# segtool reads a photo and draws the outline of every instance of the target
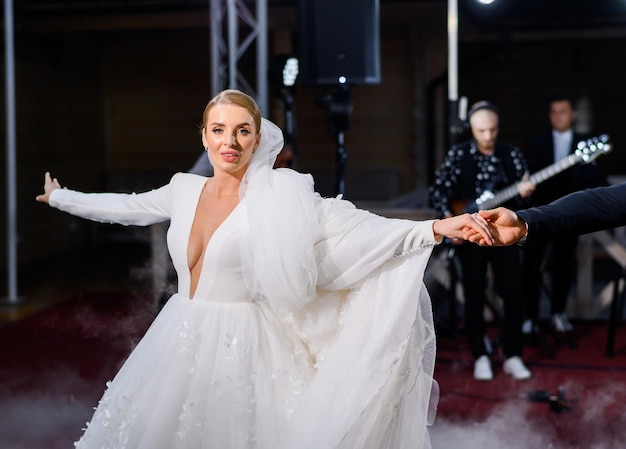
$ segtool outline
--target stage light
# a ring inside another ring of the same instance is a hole
[[[298,76],[299,72],[299,60],[295,57],[288,57],[285,62],[282,72],[283,85],[286,87],[290,87],[294,86]]]
[[[477,2],[481,4],[488,5],[494,2],[496,0],[476,0]]]
[[[287,54],[280,54],[274,57],[269,68],[268,75],[271,90],[274,95],[280,98],[284,95],[284,90],[289,90],[293,89],[297,81],[299,73],[299,61],[297,57]]]
[[[273,58],[268,71],[269,88],[271,93],[282,101],[284,112],[284,131],[286,140],[289,140],[292,153],[296,154],[296,134],[295,111],[294,101],[295,87],[299,74],[299,61],[297,57],[289,54],[278,54]]]

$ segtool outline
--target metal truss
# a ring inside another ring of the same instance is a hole
[[[212,72],[211,85],[213,95],[226,88],[239,89],[248,93],[255,98],[261,110],[262,114],[266,116],[268,111],[268,42],[267,19],[267,0],[210,0],[211,54],[211,68]],[[256,50],[256,79],[250,82],[240,73],[238,65],[240,60],[254,46]],[[256,86],[252,87],[254,81]]]

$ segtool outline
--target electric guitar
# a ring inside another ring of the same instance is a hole
[[[573,153],[549,166],[546,167],[532,175],[526,180],[535,185],[541,183],[579,163],[590,163],[598,157],[611,151],[612,147],[608,135],[602,133],[602,135],[584,140],[579,142],[576,149]],[[481,210],[491,209],[500,205],[513,198],[519,194],[518,188],[519,182],[518,182],[495,193],[488,191],[483,192],[476,200],[461,209],[462,212],[472,213]]]

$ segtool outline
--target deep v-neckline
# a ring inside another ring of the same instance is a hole
[[[224,226],[239,208],[242,203],[242,200],[238,201],[234,208],[230,211],[215,229],[204,245],[202,254],[197,263],[199,266],[199,271],[193,294],[191,294],[193,277],[189,259],[189,252],[192,233],[198,212],[200,203],[206,184],[204,182],[197,199],[191,222],[188,228],[186,250],[186,266],[189,277],[189,289],[188,296],[193,300],[202,280],[206,256],[213,240],[221,233]]]

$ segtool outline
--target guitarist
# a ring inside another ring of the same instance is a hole
[[[560,239],[524,248],[523,255],[523,282],[526,312],[526,320],[523,327],[525,333],[538,333],[539,306],[543,273],[542,266],[547,261],[547,271],[550,275],[549,291],[551,320],[552,325],[557,332],[571,332],[573,328],[565,312],[569,292],[572,280],[577,239],[575,236],[568,239]],[[573,99],[563,95],[556,95],[549,100],[549,117],[551,129],[535,137],[526,153],[530,172],[534,173],[566,157],[575,151],[577,143],[585,138],[572,128],[577,115]],[[532,206],[544,205],[575,191],[607,184],[601,180],[594,162],[587,164],[578,164],[537,186],[530,200]],[[546,260],[548,254],[552,255]]]
[[[518,380],[531,378],[531,373],[521,360],[523,341],[522,334],[523,308],[520,271],[520,248],[516,246],[497,248],[450,242],[458,245],[456,249],[462,269],[461,276],[465,297],[464,321],[469,347],[474,359],[474,379],[486,382],[494,377],[485,341],[486,327],[483,313],[486,303],[486,286],[488,264],[491,264],[496,291],[504,302],[504,319],[501,340],[505,360],[503,366],[505,372]],[[486,190],[496,191],[523,179],[528,170],[524,156],[518,148],[497,141],[499,129],[499,112],[496,106],[486,101],[482,101],[473,105],[467,113],[473,139],[452,147],[435,176],[435,180],[430,189],[430,202],[439,217],[447,217],[461,212],[463,203],[470,203]],[[534,188],[530,183],[520,183],[521,196],[528,196]],[[519,208],[524,205],[518,196],[508,207]]]

